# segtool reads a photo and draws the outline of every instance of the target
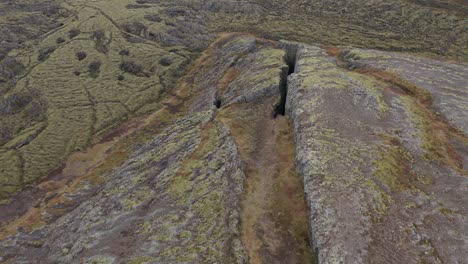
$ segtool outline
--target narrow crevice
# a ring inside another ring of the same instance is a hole
[[[245,178],[243,197],[241,201],[241,237],[242,243],[250,264],[273,263],[316,263],[310,241],[310,236],[307,207],[302,180],[295,167],[296,156],[293,129],[287,116],[278,116],[275,120],[270,117],[278,99],[273,97],[264,97],[257,101],[244,104],[234,104],[223,108],[217,112],[217,119],[228,127],[239,151],[239,156],[242,161]]]
[[[287,65],[287,68],[284,68],[281,74],[280,91],[281,99],[275,107],[274,114],[275,119],[279,115],[286,115],[286,104],[288,92],[289,76],[296,72],[297,56],[299,46],[295,44],[287,43],[281,43],[280,47],[285,50],[285,61]],[[311,255],[309,259],[310,263],[318,263],[319,256],[318,255],[318,248],[315,246],[313,234],[311,230],[312,228],[311,222],[309,222],[310,216],[310,212],[311,211],[307,210],[307,219],[309,229],[307,238],[305,242],[309,247]],[[305,195],[304,189],[304,185],[302,185],[302,191]],[[307,206],[310,202],[304,201]]]
[[[288,72],[288,76],[295,72],[296,68],[297,55],[298,47],[297,45],[289,44],[284,47],[284,48],[286,52],[286,56],[285,59],[289,68]]]
[[[216,98],[213,104],[219,109],[220,108],[222,103],[220,99],[218,98]]]
[[[285,116],[286,107],[286,102],[288,90],[288,77],[295,72],[296,65],[297,49],[297,45],[285,44],[283,47],[286,53],[284,58],[286,63],[287,63],[287,67],[283,68],[281,74],[281,78],[279,87],[280,93],[280,100],[275,106],[273,115],[275,119],[279,115]]]

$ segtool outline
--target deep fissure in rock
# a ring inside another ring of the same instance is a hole
[[[295,72],[296,68],[297,52],[298,48],[297,45],[287,44],[284,48],[286,52],[286,56],[285,59],[287,63],[289,69],[288,70],[288,76]]]
[[[284,48],[286,52],[284,60],[287,64],[287,68],[283,68],[281,74],[281,78],[279,87],[280,93],[280,102],[275,106],[274,113],[275,119],[279,115],[285,116],[285,108],[288,89],[288,77],[295,72],[296,63],[297,45],[286,44],[283,48]]]
[[[216,107],[217,108],[219,109],[221,107],[221,103],[222,103],[220,99],[215,99],[214,104]]]
[[[292,125],[287,116],[279,116],[275,119],[269,118],[279,98],[273,97],[263,97],[256,101],[239,104],[232,104],[222,108],[218,113],[219,120],[229,127],[238,148],[244,166],[245,180],[245,188],[241,205],[241,241],[251,264],[274,263],[289,263],[294,264],[315,263],[314,255],[309,238],[310,234],[307,213],[307,204],[305,200],[302,180],[295,167],[295,145]]]

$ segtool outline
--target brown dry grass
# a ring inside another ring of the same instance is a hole
[[[375,77],[375,78],[390,84],[397,87],[401,89],[414,98],[420,102],[423,106],[428,107],[432,105],[432,97],[430,93],[424,89],[408,81],[403,79],[395,74],[384,71],[372,69],[359,69],[355,71],[362,74],[369,75]]]
[[[227,69],[223,76],[219,81],[217,85],[218,89],[218,92],[221,96],[225,92],[231,82],[233,81],[239,76],[240,72],[235,67],[231,67]]]
[[[424,89],[410,82],[405,80],[394,74],[383,71],[373,70],[360,70],[357,72],[375,77],[377,79],[390,84],[388,87],[405,98],[410,112],[412,116],[412,121],[421,132],[422,147],[427,151],[426,158],[431,159],[436,159],[441,161],[453,169],[463,174],[467,173],[463,168],[462,159],[455,149],[451,142],[451,138],[456,138],[465,144],[468,142],[468,139],[461,133],[438,115],[432,109],[432,97],[430,93]],[[400,93],[401,90],[405,91],[405,95]]]
[[[454,137],[464,144],[468,144],[468,138],[459,131],[444,120],[432,110],[432,104],[433,102],[431,93],[407,80],[402,78],[396,74],[372,68],[355,69],[355,72],[369,76],[389,84],[386,88],[386,90],[406,99],[407,104],[413,124],[421,131],[420,137],[422,142],[422,146],[426,153],[425,158],[432,160],[439,160],[453,169],[467,176],[468,172],[463,167],[462,157],[457,152],[451,141]],[[334,47],[324,47],[328,55],[335,57],[341,66],[345,65],[342,55],[341,49]]]

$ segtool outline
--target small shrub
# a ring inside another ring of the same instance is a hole
[[[69,38],[71,39],[77,36],[81,33],[80,30],[75,28],[76,29],[71,29],[68,33]]]
[[[166,14],[171,17],[182,16],[186,16],[187,14],[187,13],[183,8],[173,7],[175,8],[170,8],[166,10],[165,11]]]
[[[129,50],[127,49],[124,49],[120,50],[119,54],[123,56],[129,56],[130,54]]]
[[[143,24],[138,22],[133,22],[135,23],[128,23],[123,25],[123,29],[127,32],[138,36],[145,35],[148,29],[148,27]]]
[[[99,76],[100,72],[101,62],[99,61],[95,61],[91,63],[90,62],[89,67],[88,65],[90,77],[95,78],[97,78]]]
[[[106,37],[105,32],[102,30],[97,30],[99,31],[95,31],[91,37],[91,38],[95,43],[95,48],[100,52],[105,54],[109,51],[109,47],[111,40],[110,38]]]
[[[163,58],[160,60],[160,64],[164,66],[168,66],[172,64],[172,60],[168,58]]]
[[[162,21],[161,17],[157,14],[147,14],[149,15],[145,15],[144,18],[145,19],[149,21],[156,22],[160,22]]]
[[[55,3],[53,4],[48,4],[43,8],[42,13],[44,15],[48,17],[50,17],[58,15],[60,11],[60,7],[56,4]]]
[[[56,43],[59,44],[65,42],[65,39],[64,39],[60,37],[56,39]]]
[[[122,62],[119,68],[123,71],[132,74],[136,76],[144,77],[148,77],[146,73],[145,73],[142,65],[132,62]]]
[[[119,75],[117,79],[120,81],[126,80],[125,79],[123,75]]]
[[[39,61],[43,61],[47,59],[51,53],[55,51],[55,47],[48,47],[41,49],[39,52],[38,59]]]
[[[77,52],[76,55],[77,59],[80,61],[84,60],[87,56],[87,54],[85,52],[81,51],[79,52]]]

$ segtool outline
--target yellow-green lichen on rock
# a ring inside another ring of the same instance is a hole
[[[455,239],[443,243],[435,242],[429,247],[419,247],[411,233],[416,232],[423,237],[439,237],[440,232],[434,230],[433,223],[440,223],[439,228],[448,232],[449,221],[455,221],[459,225],[465,225],[460,217],[451,213],[461,210],[461,202],[448,202],[454,192],[459,197],[463,196],[463,185],[466,181],[457,152],[466,149],[464,137],[438,116],[428,104],[433,103],[433,108],[444,109],[437,97],[451,79],[447,77],[427,89],[414,83],[404,72],[405,67],[416,76],[427,79],[431,76],[427,69],[455,68],[453,83],[458,85],[464,70],[460,66],[426,59],[418,59],[372,50],[365,56],[344,56],[347,68],[342,68],[342,63],[319,48],[302,45],[297,52],[297,71],[290,76],[286,109],[292,118],[295,132],[297,163],[303,178],[306,197],[309,207],[314,246],[317,250],[319,263],[334,263],[340,261],[348,263],[360,263],[367,259],[382,253],[382,249],[400,250],[401,254],[398,259],[414,263],[414,259],[432,263],[435,257],[460,261],[462,257],[451,250],[449,244],[456,248],[458,244]],[[392,63],[393,68],[401,68],[404,80],[394,72],[387,74],[385,66]],[[406,242],[404,251],[399,243],[390,242],[396,235]],[[436,256],[434,247],[442,248],[453,253]],[[398,229],[401,223],[414,227],[410,232]],[[426,99],[434,97],[434,101]]]

